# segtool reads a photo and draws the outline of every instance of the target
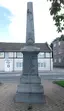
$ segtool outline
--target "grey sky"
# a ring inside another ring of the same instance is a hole
[[[0,30],[0,43],[1,41],[8,42],[25,42],[26,36],[26,17],[27,3],[29,0],[0,0],[0,6],[3,6],[9,9],[14,16],[12,20],[12,23],[9,24],[7,32],[6,31],[6,27],[5,29],[5,33]],[[60,33],[59,35],[56,31],[56,27],[54,25],[53,20],[49,13],[49,9],[50,5],[47,1],[48,0],[30,0],[32,1],[33,1],[34,13],[34,18],[35,34],[35,41],[38,42],[47,42],[49,43],[54,39],[60,35]],[[4,31],[4,28],[3,29]]]

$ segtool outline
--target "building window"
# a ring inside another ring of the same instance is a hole
[[[41,52],[38,54],[38,58],[42,58],[46,57],[46,53],[42,52]]]
[[[21,52],[17,52],[17,57],[23,57],[23,54]]]
[[[50,53],[46,53],[46,57],[50,57]]]
[[[54,62],[56,62],[56,59],[54,59]]]
[[[60,46],[60,42],[58,42],[59,47]]]
[[[9,52],[9,57],[13,57],[13,52]]]
[[[55,51],[52,53],[55,55],[58,53]]]
[[[41,51],[38,55],[39,59],[40,57],[43,58],[44,57],[44,53],[42,52]]]
[[[38,63],[38,67],[46,67],[46,63],[44,62],[42,63]]]
[[[56,43],[54,43],[53,46],[56,47]]]
[[[61,54],[61,51],[59,51],[58,54]]]
[[[44,61],[44,67],[46,67],[46,63]]]
[[[40,67],[40,63],[38,63],[38,67]]]
[[[7,52],[5,52],[5,58],[8,59],[9,57],[9,53]]]
[[[59,64],[61,62],[61,58],[59,58]]]
[[[4,57],[4,52],[0,52],[0,57]]]
[[[5,58],[8,59],[9,57],[13,57],[13,52],[5,52]]]
[[[41,63],[41,67],[43,67],[43,63]]]
[[[61,54],[62,53],[62,49],[59,49],[58,54]]]
[[[24,63],[18,62],[16,63],[16,67],[22,67],[22,64]]]

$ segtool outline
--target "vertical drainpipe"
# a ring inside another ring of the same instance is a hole
[[[50,53],[49,53],[50,65],[50,71],[51,69],[51,62]]]
[[[14,71],[14,51],[13,53],[13,73]]]
[[[51,70],[51,52],[50,54],[50,72]]]

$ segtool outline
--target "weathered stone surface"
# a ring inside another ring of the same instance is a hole
[[[40,84],[41,82],[41,78],[40,80],[39,76],[35,76],[35,73],[34,76],[29,76],[31,75],[27,76],[22,75],[20,79],[20,83],[22,84],[26,83],[25,84],[31,83],[32,84]],[[27,73],[27,75],[28,75],[28,74]]]
[[[29,45],[31,46],[26,46],[20,50],[23,52],[34,52],[37,51],[35,52],[40,52],[40,48],[33,46]]]
[[[33,13],[33,6],[32,2],[28,2],[27,5],[27,21],[26,34],[26,43],[29,44],[33,44],[35,42],[34,31],[34,26]]]
[[[21,50],[23,54],[23,73],[21,77],[20,78],[20,84],[18,85],[15,99],[16,102],[20,102],[35,103],[45,103],[45,99],[43,87],[41,84],[41,81],[38,74],[38,54],[40,50],[39,48],[34,46],[35,41],[34,34],[34,28],[33,13],[33,6],[32,2],[28,2],[27,7],[27,27],[26,42],[26,46],[23,46],[25,47],[21,49]]]
[[[21,93],[17,93],[16,97],[16,101],[19,102],[32,103],[45,103],[45,100],[44,102],[45,99],[45,95],[44,97],[43,93],[35,93],[37,92],[33,93],[23,93],[19,92]],[[21,100],[22,100],[22,101],[21,102]]]
[[[39,93],[43,93],[43,90],[42,85],[38,84],[21,84],[17,86],[19,87],[18,88],[17,92],[20,92],[25,93],[25,92],[29,94],[30,93],[34,93],[38,94]]]

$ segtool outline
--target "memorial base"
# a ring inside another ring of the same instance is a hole
[[[45,99],[44,90],[43,86],[41,84],[41,80],[39,76],[31,76],[33,75],[29,76],[26,76],[22,75],[20,79],[20,84],[17,86],[17,90],[15,98],[15,102],[19,102],[30,103],[45,103]]]
[[[23,93],[17,92],[16,94],[15,101],[17,102],[21,102],[24,103],[22,102],[27,103],[45,103],[45,95],[42,93]]]

